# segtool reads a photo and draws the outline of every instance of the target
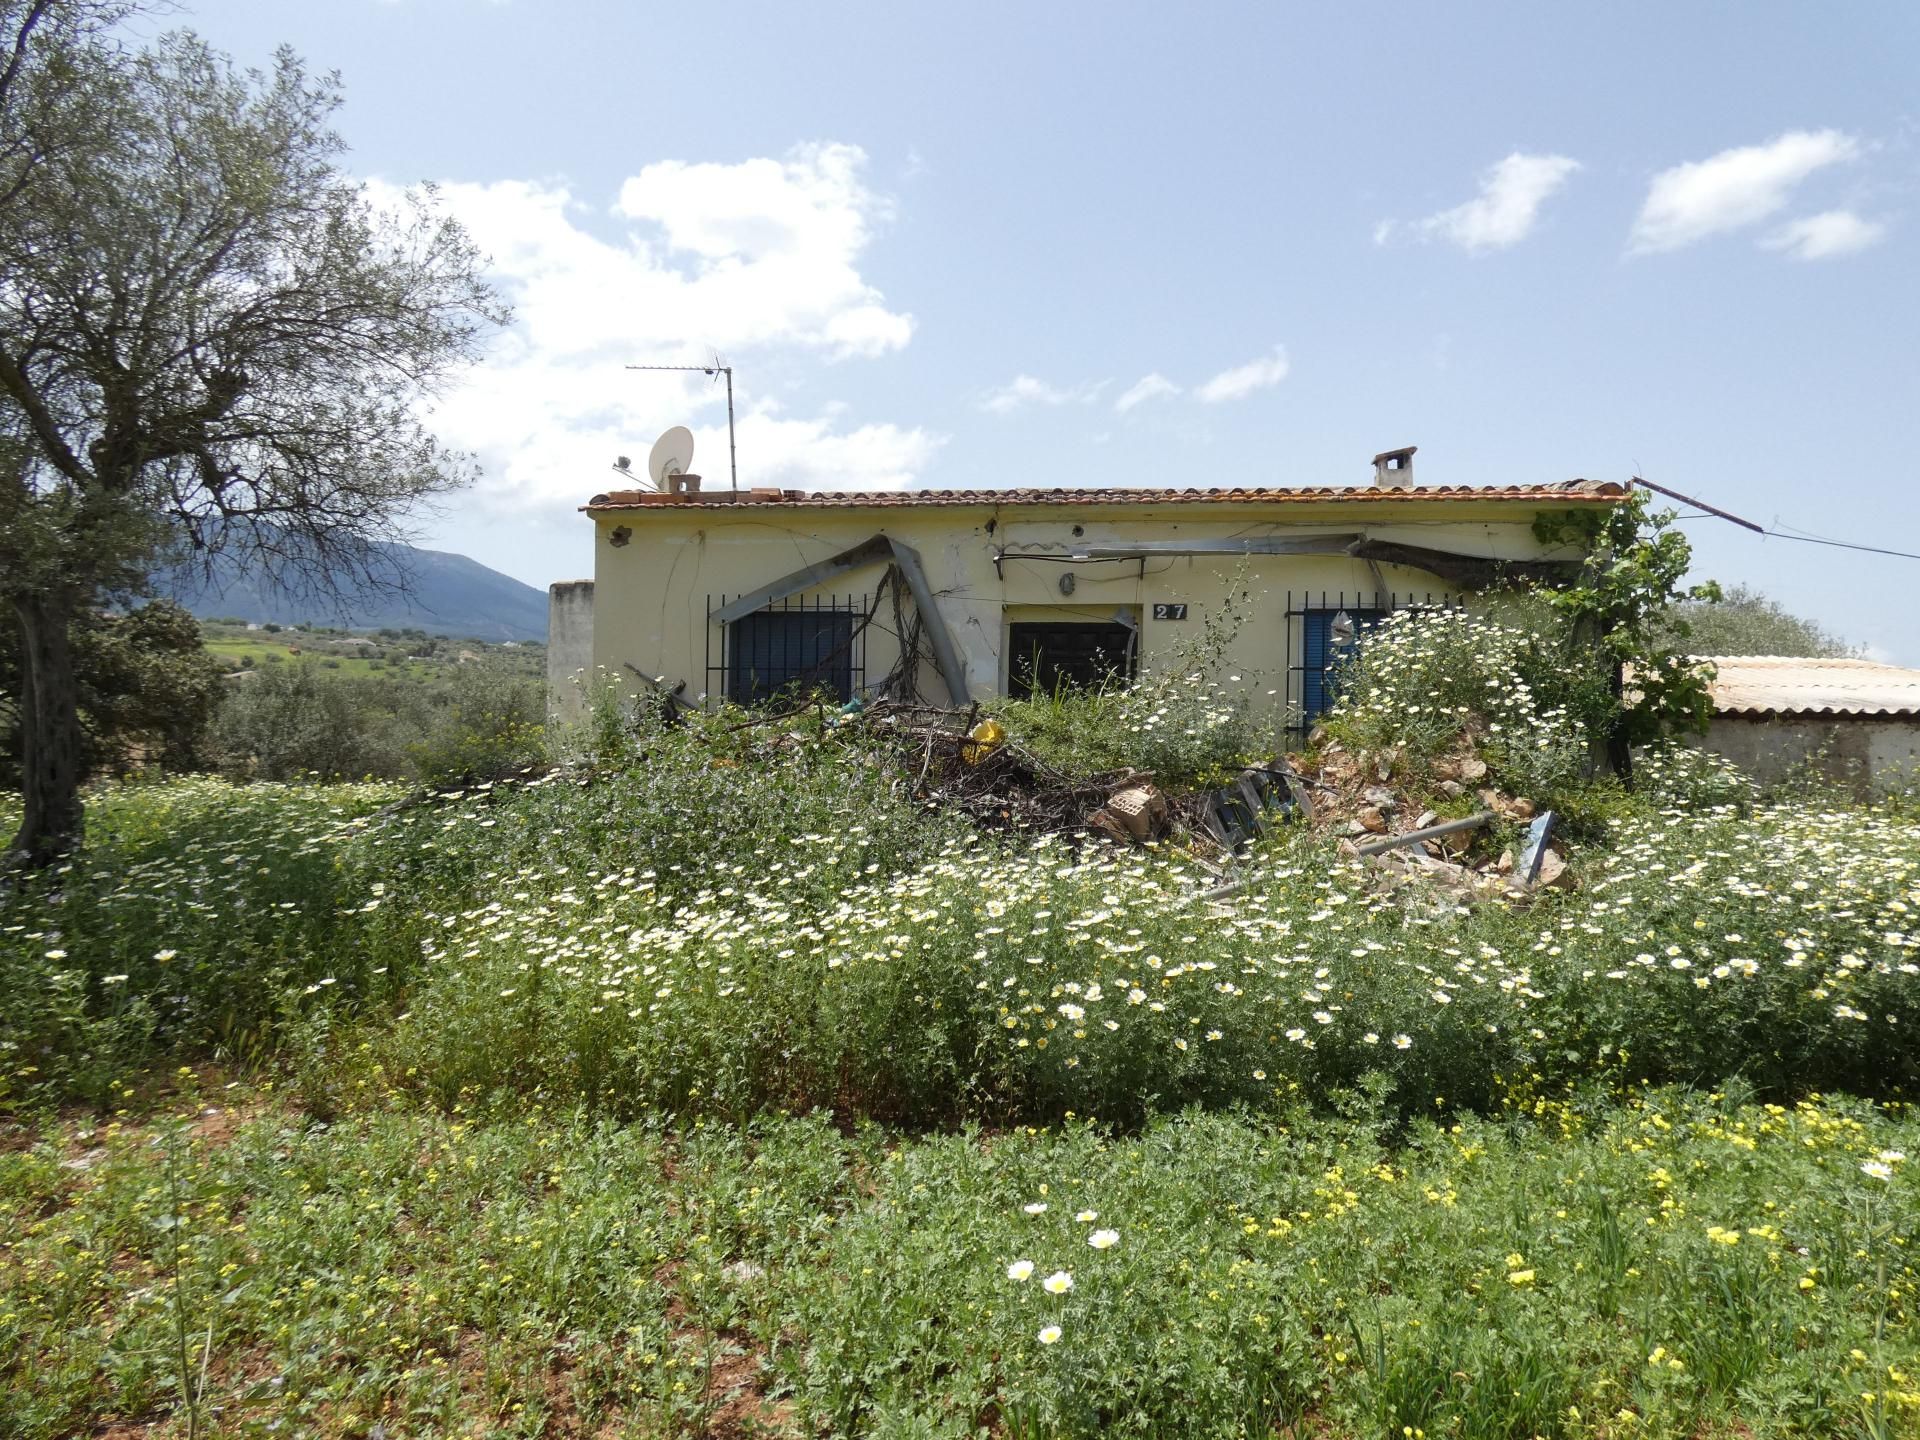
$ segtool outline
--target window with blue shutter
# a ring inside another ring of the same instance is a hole
[[[1303,724],[1309,727],[1338,700],[1338,674],[1340,667],[1356,653],[1367,632],[1385,618],[1388,612],[1382,609],[1349,607],[1336,609],[1309,609],[1302,613],[1301,709]],[[1351,623],[1351,638],[1346,637],[1347,626],[1335,624],[1342,616]]]

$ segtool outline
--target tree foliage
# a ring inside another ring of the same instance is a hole
[[[422,190],[381,212],[340,164],[343,144],[329,126],[341,92],[283,49],[267,72],[242,72],[190,33],[174,33],[137,52],[113,44],[105,28],[122,6],[0,0],[0,35],[12,37],[12,66],[0,71],[0,576],[22,634],[26,817],[19,848],[46,859],[78,837],[78,723],[66,629],[105,594],[137,590],[165,551],[203,560],[224,553],[290,587],[398,581],[369,541],[402,537],[409,506],[467,482],[471,462],[442,448],[419,420],[424,403],[504,316],[465,232]]]
[[[1858,654],[1858,648],[1811,620],[1793,614],[1755,588],[1739,584],[1728,588],[1718,602],[1688,601],[1676,607],[1676,618],[1690,628],[1689,644],[1694,654],[1735,656],[1756,655],[1841,658]]]
[[[1579,546],[1588,557],[1580,575],[1571,585],[1542,592],[1548,603],[1573,622],[1577,637],[1592,645],[1613,674],[1616,695],[1622,698],[1603,737],[1616,772],[1630,772],[1629,750],[1686,729],[1703,734],[1711,718],[1710,669],[1689,658],[1687,620],[1675,611],[1678,603],[1717,600],[1720,588],[1711,581],[1687,587],[1683,582],[1692,562],[1691,544],[1673,525],[1673,512],[1651,512],[1647,492],[1636,488],[1625,501],[1601,511],[1586,509],[1543,513],[1534,521],[1535,536],[1546,544]]]

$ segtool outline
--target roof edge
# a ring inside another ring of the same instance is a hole
[[[797,508],[873,509],[968,508],[1311,504],[1376,504],[1493,502],[1612,504],[1626,500],[1629,488],[1617,482],[1579,479],[1533,486],[1437,486],[1387,490],[1368,486],[1183,489],[1118,488],[1106,489],[1056,488],[955,489],[843,492],[764,488],[735,492],[665,494],[634,489],[597,494],[579,510],[589,513],[634,510],[721,510],[743,506],[791,506]]]

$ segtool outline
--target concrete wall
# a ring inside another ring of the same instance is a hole
[[[547,662],[549,724],[575,724],[583,718],[585,711],[585,684],[594,664],[594,616],[596,583],[592,579],[557,582],[549,586],[549,620]]]
[[[1304,591],[1332,602],[1385,591],[1438,598],[1449,588],[1427,572],[1335,556],[1159,556],[1143,561],[1071,561],[1070,555],[1089,546],[1225,540],[1257,535],[1366,534],[1372,539],[1514,560],[1547,556],[1530,531],[1537,506],[1509,501],[1395,501],[1391,508],[1338,498],[1286,505],[1048,506],[833,509],[757,504],[725,509],[635,509],[595,514],[596,591],[593,660],[617,674],[629,663],[671,684],[684,679],[689,698],[719,689],[720,627],[707,622],[708,609],[884,532],[917,549],[965,667],[967,688],[978,698],[1001,692],[1007,683],[1005,636],[1009,607],[1023,607],[1020,618],[1080,619],[1128,607],[1141,618],[1141,660],[1150,668],[1200,637],[1210,616],[1218,618],[1238,580],[1251,591],[1240,635],[1226,656],[1226,670],[1247,684],[1284,691],[1287,656],[1299,664],[1298,620],[1288,632],[1289,593],[1297,609]],[[864,673],[869,685],[885,676],[897,660],[897,641],[878,624],[867,632]],[[880,561],[806,593],[870,599],[886,567]],[[945,699],[937,675],[923,662],[918,680],[921,694]],[[1155,603],[1185,603],[1186,621],[1154,621]],[[1060,577],[1076,577],[1071,598],[1059,592]],[[891,602],[880,617],[891,630]]]
[[[1763,784],[1777,782],[1797,771],[1808,770],[1844,786],[1862,799],[1884,794],[1920,779],[1920,719],[1908,717],[1886,719],[1857,717],[1830,719],[1719,716],[1701,743],[1703,749],[1722,755]]]

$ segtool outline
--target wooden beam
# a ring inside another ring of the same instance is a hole
[[[817,586],[866,565],[891,558],[905,578],[932,645],[935,659],[954,705],[965,705],[970,699],[964,666],[940,611],[919,556],[913,548],[884,534],[877,534],[862,543],[836,555],[786,575],[711,612],[709,621],[729,625],[783,598]]]
[[[648,675],[630,662],[623,662],[625,668],[653,690],[661,694],[670,705],[690,712],[698,710],[699,706],[685,699],[684,693],[686,686],[685,680],[680,680],[670,687],[663,680]]]
[[[1492,812],[1482,811],[1463,819],[1451,821],[1399,835],[1370,841],[1355,848],[1360,856],[1376,855],[1397,848],[1484,826],[1495,818]]]
[[[1464,589],[1485,589],[1503,579],[1562,580],[1577,571],[1578,562],[1506,560],[1432,548],[1368,539],[1349,548],[1354,557],[1424,571]]]

